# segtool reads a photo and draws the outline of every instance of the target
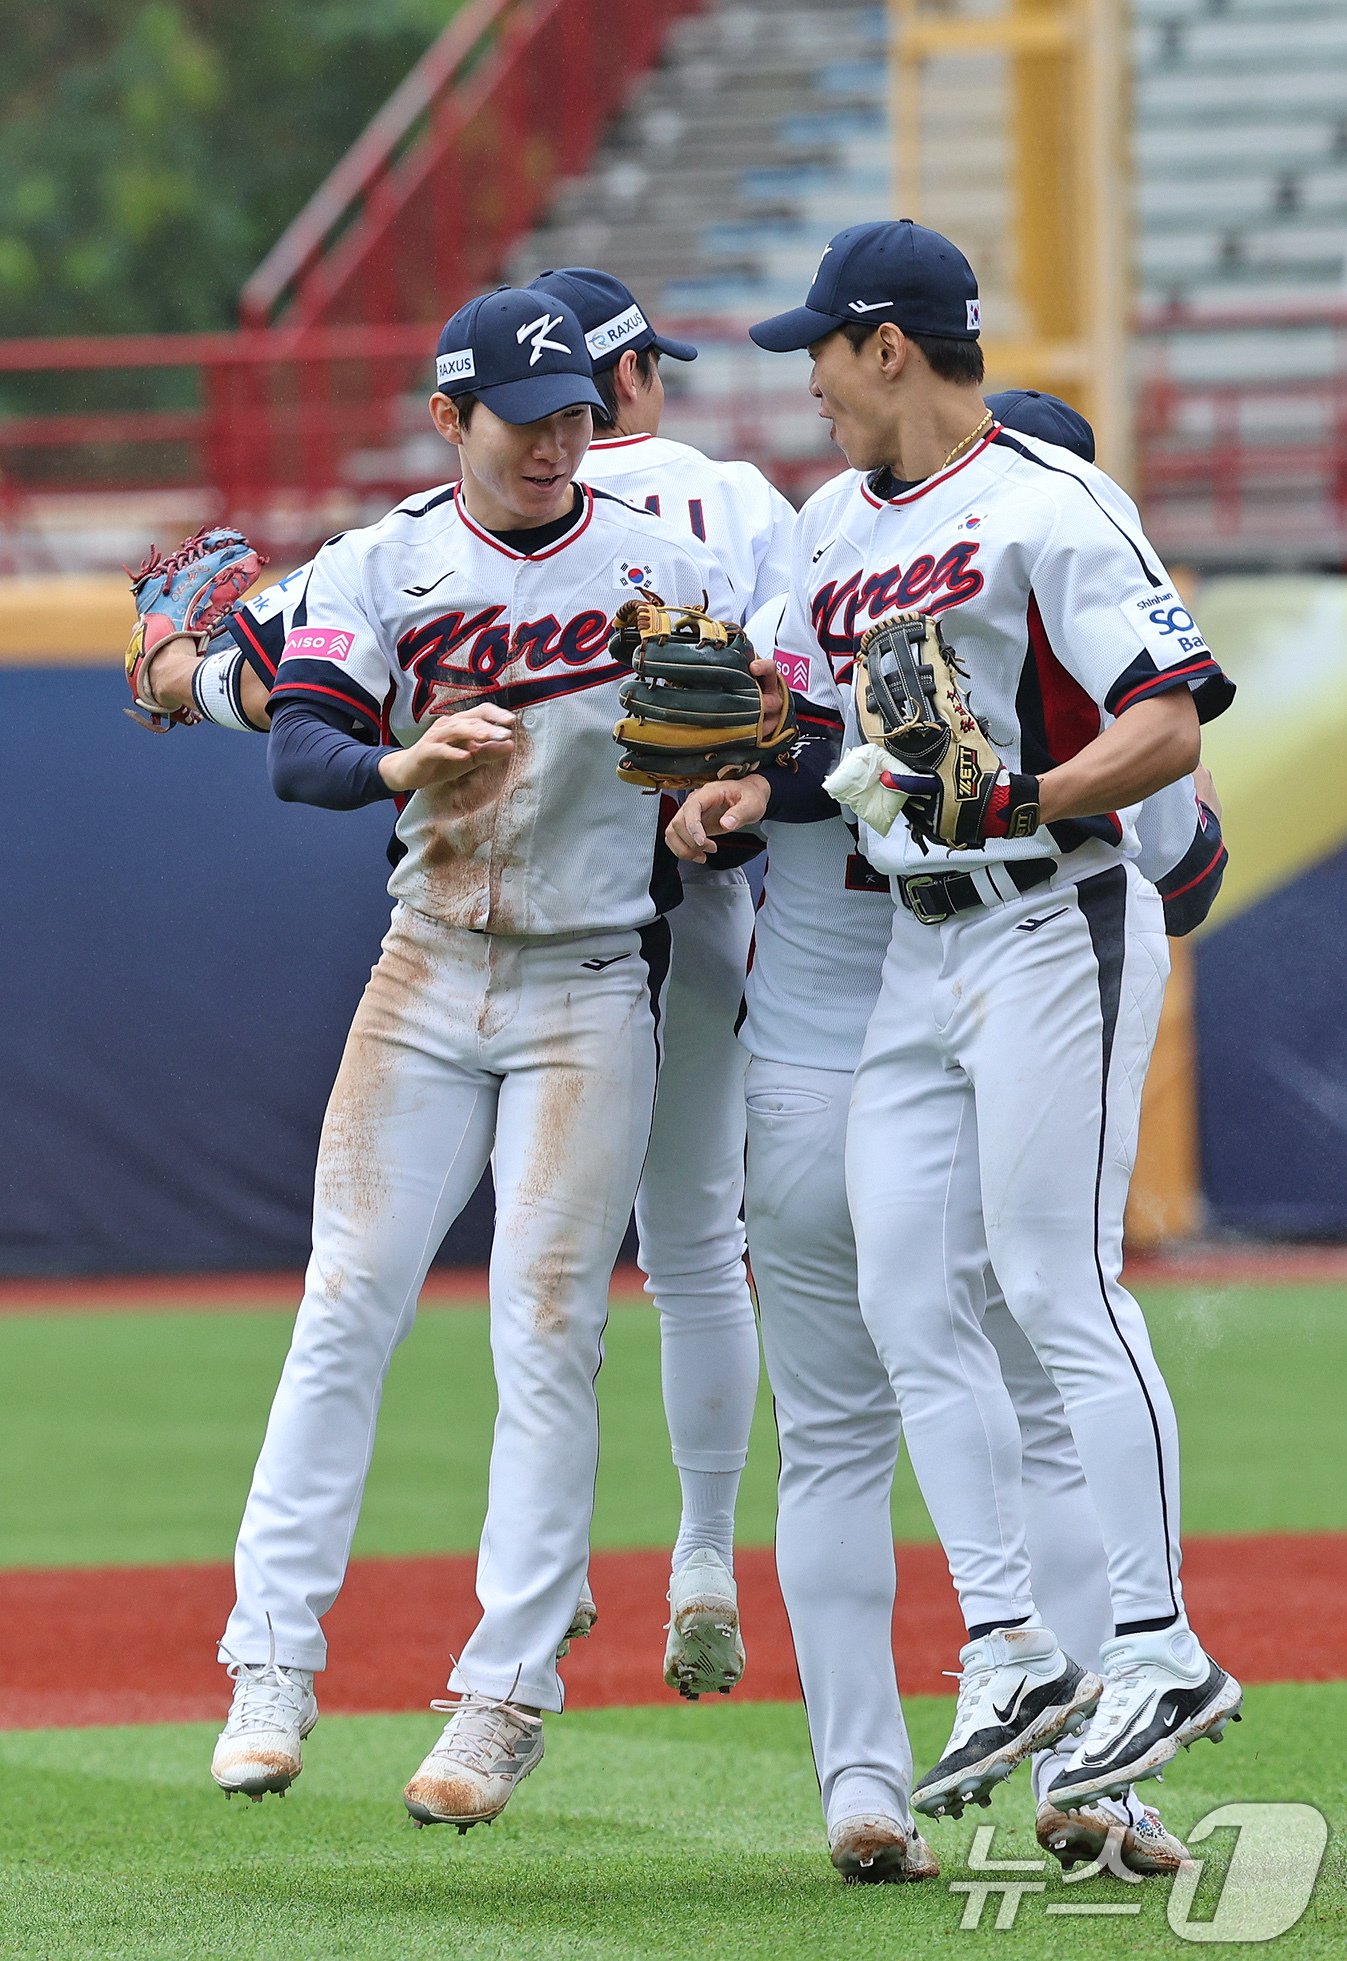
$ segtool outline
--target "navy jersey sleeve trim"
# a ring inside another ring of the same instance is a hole
[[[1171,937],[1184,937],[1205,921],[1220,890],[1228,858],[1219,820],[1207,806],[1199,804],[1199,820],[1193,841],[1178,864],[1156,884],[1163,903],[1166,933]]]
[[[229,616],[225,623],[226,630],[240,650],[246,663],[268,688],[273,685],[285,638],[284,616],[278,613],[266,622],[255,621],[246,607],[238,609]]]
[[[377,738],[382,729],[382,705],[355,681],[335,670],[330,662],[293,657],[284,663],[286,671],[277,681],[270,694],[270,703],[273,709],[287,699],[302,699],[328,701],[339,705],[368,723]]]
[[[1139,702],[1182,687],[1188,687],[1193,694],[1200,724],[1213,720],[1229,707],[1236,693],[1235,686],[1210,654],[1171,668],[1159,668],[1148,653],[1142,653],[1124,670],[1106,696],[1106,708],[1116,717]]]

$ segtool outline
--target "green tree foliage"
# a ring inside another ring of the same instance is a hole
[[[238,288],[308,196],[450,17],[456,0],[77,0],[0,0],[0,94],[0,336],[223,329],[235,323]]]

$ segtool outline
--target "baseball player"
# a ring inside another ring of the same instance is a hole
[[[744,1665],[732,1555],[734,1505],[747,1451],[758,1378],[757,1330],[743,1262],[744,1054],[734,1034],[753,923],[752,898],[742,869],[683,866],[683,901],[670,915],[672,952],[656,1113],[636,1207],[641,1259],[661,1320],[662,1386],[671,1447],[682,1490],[682,1516],[672,1564],[666,1681],[686,1693],[733,1685]],[[606,419],[581,465],[582,480],[657,514],[704,543],[717,557],[737,594],[736,622],[786,588],[794,510],[754,466],[721,462],[657,434],[664,400],[659,358],[692,359],[696,349],[655,332],[627,286],[593,267],[544,272],[531,287],[571,305],[585,329]],[[691,1158],[685,1146],[694,1133],[700,1150]]]
[[[733,1036],[752,929],[752,902],[742,870],[684,867],[682,902],[669,916],[672,940],[655,1119],[636,1208],[642,1261],[661,1319],[662,1379],[667,1420],[683,1507],[672,1563],[666,1680],[689,1694],[733,1685],[744,1665],[733,1570],[733,1518],[756,1396],[758,1357],[756,1325],[745,1276],[742,1202],[744,1053]],[[657,436],[664,399],[659,360],[695,358],[696,349],[655,331],[628,287],[597,268],[571,268],[542,274],[530,287],[567,302],[582,322],[603,407],[593,412],[600,431],[580,465],[581,479],[686,528],[713,552],[733,582],[741,616],[785,589],[793,508],[751,464],[716,462],[695,449]],[[142,681],[144,713],[182,711],[230,728],[268,727],[267,700],[280,652],[307,575],[302,567],[279,586],[234,609],[204,659],[189,639],[166,642]],[[647,567],[633,560],[622,574],[631,595],[642,592]],[[586,1590],[571,1634],[588,1633],[596,1612]],[[705,1153],[690,1167],[682,1144],[694,1124]]]
[[[1179,1584],[1177,1444],[1173,1411],[1138,1308],[1121,1284],[1122,1221],[1144,1080],[1168,965],[1160,897],[1138,872],[1131,807],[1195,766],[1201,722],[1226,708],[1233,692],[1143,535],[1095,485],[1098,473],[1055,447],[1001,429],[980,399],[979,301],[971,267],[945,238],[905,221],[852,227],[829,242],[805,306],[751,330],[766,348],[809,347],[814,398],[860,480],[816,530],[801,525],[778,659],[829,715],[848,718],[851,757],[833,786],[865,805],[861,847],[898,897],[881,989],[852,1091],[846,1151],[861,1313],[891,1378],[917,1478],[948,1557],[968,1629],[954,1730],[942,1758],[914,1787],[913,1809],[937,1815],[981,1799],[1026,1756],[1084,1728],[1081,1747],[1043,1795],[1065,1812],[1122,1792],[1240,1712],[1240,1689],[1191,1634]],[[1102,1682],[1065,1654],[1034,1602],[1020,1482],[1021,1435],[981,1313],[987,1253],[1009,1309],[1061,1396],[1106,1547],[1114,1634],[1102,1647]],[[762,790],[724,784],[695,792],[679,821],[691,843],[764,810]],[[948,614],[969,704],[951,671],[897,667],[905,608],[935,661],[930,618]],[[940,753],[859,744],[860,719],[896,746],[910,726],[948,738]],[[875,665],[867,630],[899,615],[882,646],[901,680]]]
[[[563,1706],[555,1662],[583,1584],[597,1451],[595,1388],[610,1278],[649,1136],[668,930],[661,914],[677,894],[659,841],[657,800],[636,798],[616,779],[611,733],[623,667],[608,646],[633,565],[676,603],[740,604],[713,554],[660,518],[572,480],[601,407],[580,322],[562,300],[505,288],[460,310],[441,333],[432,418],[461,455],[462,479],[324,547],[302,578],[271,697],[270,771],[279,794],[339,809],[401,795],[392,925],[354,1022],[323,1126],[307,1287],[239,1534],[236,1603],[221,1644],[237,1686],[212,1769],[225,1790],[283,1790],[298,1772],[326,1647],[319,1622],[340,1588],[359,1506],[385,1369],[412,1320],[429,1259],[491,1158],[497,1195],[490,1306],[499,1403],[477,1587],[483,1615],[451,1675],[454,1714],[405,1793],[414,1819],[468,1826],[495,1816],[543,1755],[542,1712]]]
[[[748,1050],[748,1227],[781,1452],[777,1560],[797,1653],[833,1861],[847,1877],[861,1881],[918,1880],[939,1870],[909,1815],[912,1766],[892,1663],[893,1554],[889,1502],[900,1434],[894,1391],[856,1304],[855,1250],[846,1203],[842,1156],[849,1095],[893,922],[889,885],[860,856],[854,831],[836,814],[821,823],[768,823],[769,862],[757,921],[741,1039]],[[996,1346],[1023,1438],[1025,1505],[1037,1597],[1068,1647],[1091,1663],[1111,1631],[1104,1549],[1060,1399],[988,1276],[987,1330]],[[1215,816],[1196,812],[1192,787],[1178,783],[1149,800],[1141,812],[1142,868],[1161,885],[1184,890],[1165,910],[1170,933],[1190,931],[1214,899],[1225,857]],[[1134,1873],[1172,1872],[1186,1851],[1132,1793],[1069,1816],[1041,1801],[1036,1822],[1039,1840],[1067,1866],[1112,1852]],[[1054,398],[1014,391],[987,399],[1001,423],[1093,454],[1089,425]],[[801,518],[814,531],[852,483],[844,476],[814,495]],[[784,601],[755,614],[749,633],[759,647],[775,643]],[[1043,1790],[1063,1763],[1049,1750],[1033,1761],[1034,1790]],[[1205,877],[1175,871],[1194,852],[1216,864]]]

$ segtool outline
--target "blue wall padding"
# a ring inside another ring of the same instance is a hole
[[[18,670],[0,673],[0,809],[3,813],[3,1020],[0,1024],[0,1272],[28,1274],[295,1267],[307,1258],[313,1163],[323,1109],[353,1010],[388,920],[386,847],[392,805],[340,815],[277,802],[266,779],[264,739],[204,728],[149,735],[120,714],[125,683],[106,669]],[[480,1260],[489,1245],[489,1196],[481,1192],[446,1247],[450,1258]]]
[[[1203,1182],[1212,1226],[1242,1233],[1305,1239],[1347,1238],[1347,854],[1345,849],[1241,913],[1198,943],[1197,984]]]
[[[0,812],[3,816],[3,1018],[0,1022],[0,1273],[21,1274],[258,1269],[301,1265],[307,1253],[312,1170],[321,1115],[349,1021],[388,916],[384,854],[390,807],[340,815],[277,803],[267,783],[263,740],[205,729],[150,736],[121,716],[122,678],[104,669],[32,669],[0,673]],[[1198,1022],[1204,1186],[1216,1228],[1302,1238],[1347,1236],[1347,850],[1210,933],[1198,946]],[[447,1259],[484,1259],[489,1242],[490,1192],[485,1187],[448,1238]]]

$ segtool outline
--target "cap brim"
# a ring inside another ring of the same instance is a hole
[[[570,407],[584,405],[603,411],[605,406],[591,378],[565,373],[551,373],[495,385],[476,390],[477,398],[502,420],[517,426],[539,420]]]
[[[660,333],[656,333],[652,345],[663,355],[679,361],[689,362],[698,358],[698,349],[693,345],[673,339]]]
[[[748,329],[751,340],[765,350],[781,352],[801,350],[835,330],[844,323],[845,316],[833,316],[802,306],[755,324]]]

